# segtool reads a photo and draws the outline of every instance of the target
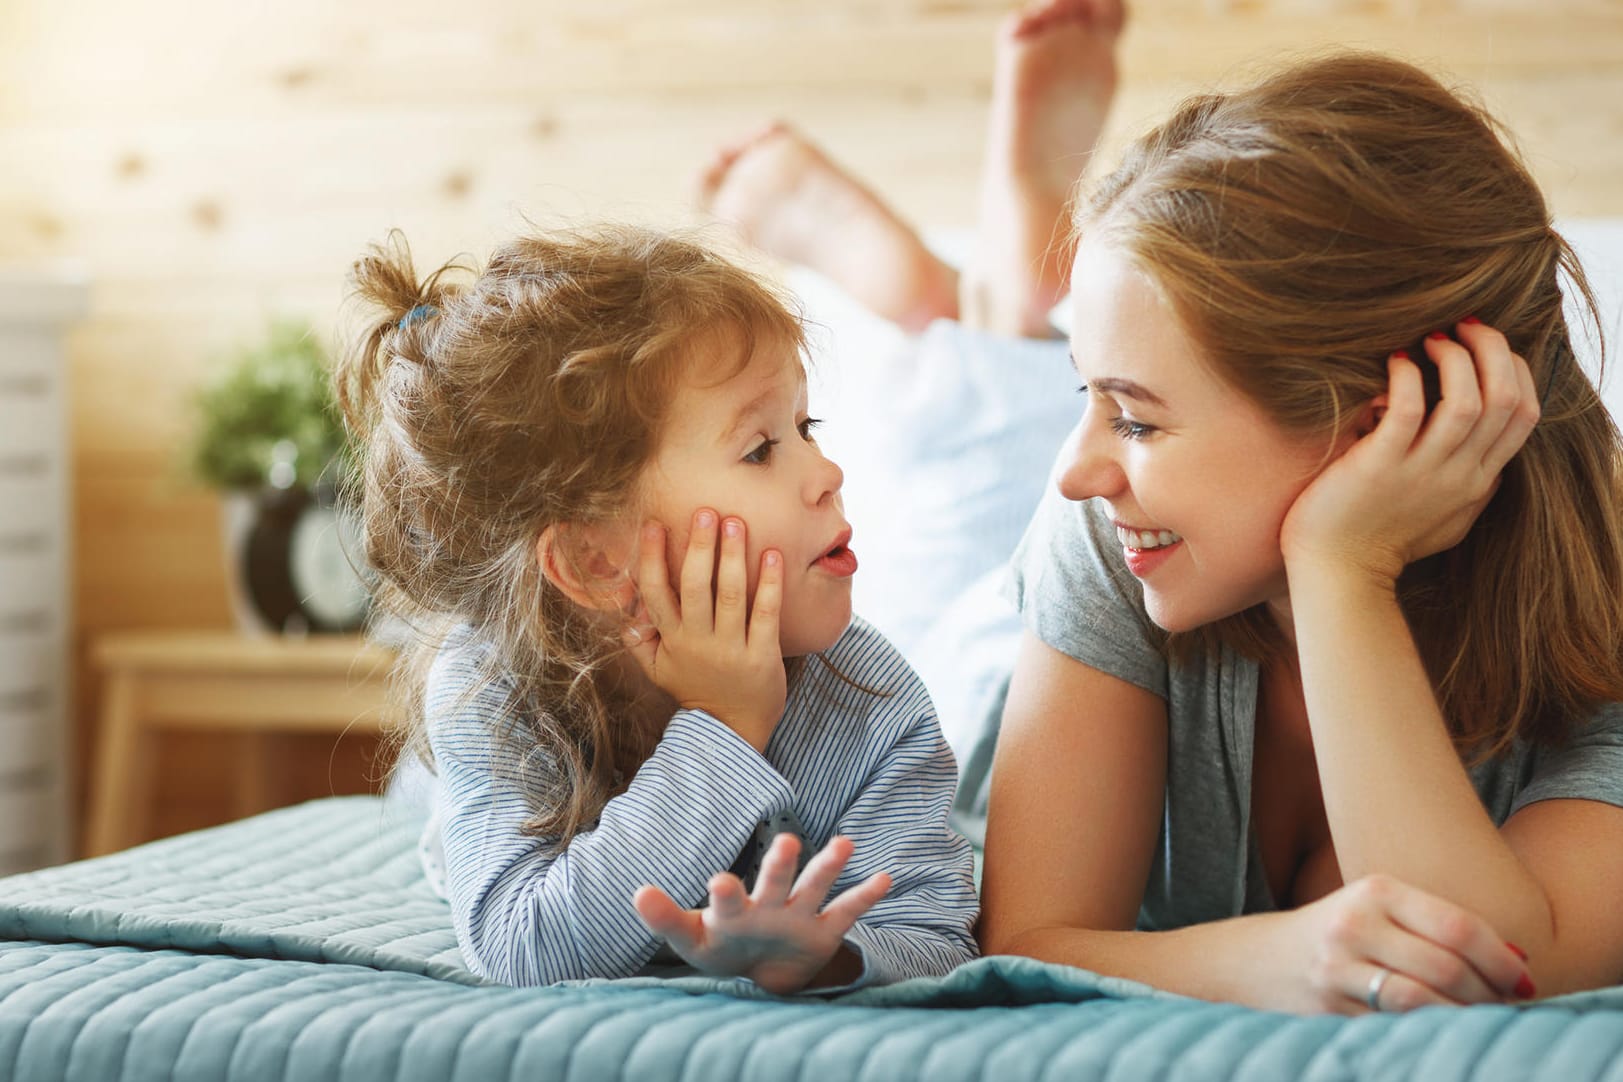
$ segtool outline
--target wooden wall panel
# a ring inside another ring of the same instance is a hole
[[[307,316],[329,331],[338,312],[347,262],[392,225],[405,229],[424,266],[464,251],[479,253],[525,223],[599,214],[665,224],[689,223],[688,180],[715,145],[776,115],[794,120],[922,224],[965,224],[971,211],[990,80],[990,37],[1005,3],[982,0],[611,0],[588,5],[560,0],[345,0],[255,0],[223,5],[190,0],[6,0],[0,21],[0,264],[79,265],[93,281],[92,316],[69,337],[76,435],[77,615],[81,643],[103,629],[226,624],[216,502],[179,469],[194,387],[237,344],[279,313]],[[1165,0],[1136,7],[1122,53],[1124,89],[1101,159],[1188,93],[1281,56],[1337,44],[1392,50],[1471,84],[1513,128],[1561,215],[1623,215],[1623,0]],[[95,739],[87,714],[98,689],[81,678],[81,750]],[[215,799],[174,776],[176,805]]]

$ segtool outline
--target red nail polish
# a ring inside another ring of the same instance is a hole
[[[1509,949],[1514,953],[1525,963],[1528,959],[1528,955],[1524,950],[1515,944],[1507,941],[1505,945]]]
[[[1427,337],[1432,340],[1443,341],[1448,339],[1448,335],[1440,331],[1435,331],[1430,333]]]
[[[1466,324],[1481,324],[1482,321],[1475,315],[1468,315],[1462,322]]]
[[[1410,361],[1411,359],[1409,353],[1405,350],[1396,350],[1392,355],[1393,358],[1405,361]]]
[[[1514,992],[1519,998],[1526,999],[1530,999],[1534,997],[1536,993],[1534,984],[1529,976],[1524,972],[1520,977],[1515,987]]]

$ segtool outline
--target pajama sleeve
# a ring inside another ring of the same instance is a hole
[[[761,821],[791,806],[791,788],[772,766],[726,726],[704,712],[686,710],[676,713],[656,748],[624,792],[607,802],[596,825],[577,834],[563,852],[548,853],[543,839],[522,832],[521,825],[532,813],[531,793],[547,791],[547,765],[533,756],[522,760],[491,737],[505,723],[506,691],[498,684],[467,693],[475,678],[442,657],[431,680],[429,736],[440,780],[437,808],[447,887],[460,946],[471,969],[482,977],[512,985],[544,984],[568,979],[630,976],[649,962],[662,941],[648,930],[632,906],[632,893],[644,883],[659,886],[685,908],[702,905],[709,877],[733,861]]]

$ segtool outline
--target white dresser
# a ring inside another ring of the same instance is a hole
[[[67,860],[72,836],[67,790],[71,724],[69,669],[71,617],[70,471],[66,385],[61,339],[66,328],[86,312],[88,290],[78,282],[0,270],[0,876]]]

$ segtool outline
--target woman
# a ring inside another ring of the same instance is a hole
[[[1194,995],[1290,1010],[1373,1010],[1525,998],[1616,982],[1623,973],[1623,927],[1613,889],[1623,880],[1623,726],[1622,535],[1618,433],[1572,353],[1557,276],[1564,267],[1586,288],[1531,179],[1484,116],[1418,69],[1380,57],[1346,56],[1298,66],[1243,92],[1197,98],[1139,143],[1077,214],[1073,357],[1089,393],[1083,420],[1015,561],[1015,595],[1027,629],[1009,691],[990,801],[982,935],[984,949],[1086,966]]]
[[[1589,294],[1536,186],[1486,116],[1413,67],[1379,57],[1343,56],[1296,67],[1245,91],[1196,99],[1140,142],[1077,212],[1071,352],[1088,397],[1015,562],[1013,592],[1024,626],[1003,712],[986,838],[982,948],[1086,967],[1191,995],[1293,1011],[1400,1010],[1432,1003],[1511,1002],[1623,980],[1623,731],[1622,572],[1618,434],[1572,351],[1557,272]],[[1017,304],[931,304],[941,280],[895,216],[867,215],[865,247],[924,284],[872,306],[918,324],[917,309],[1027,334],[1043,289],[1016,283]],[[747,227],[786,218],[727,210],[728,185],[748,174],[729,162],[716,203]],[[1005,36],[999,64],[1026,78],[1031,39]],[[1057,115],[1051,98],[994,101],[1000,116]],[[843,277],[820,247],[779,252]],[[1032,236],[983,211],[982,236]],[[1057,345],[986,343],[992,355]]]

